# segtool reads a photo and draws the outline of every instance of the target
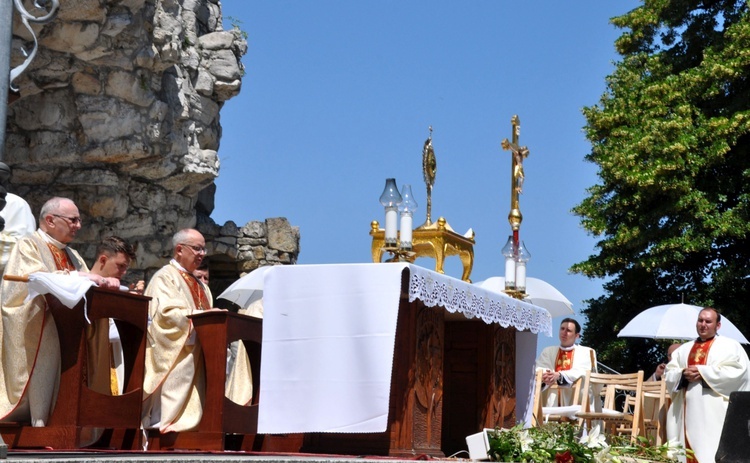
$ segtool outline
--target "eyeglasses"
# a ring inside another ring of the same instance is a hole
[[[80,224],[82,223],[80,217],[71,217],[55,214],[50,214],[55,217],[62,218],[68,220],[72,225]]]
[[[206,253],[206,248],[202,246],[193,245],[185,243],[181,243],[181,245],[186,246],[192,249],[195,253],[199,254],[202,253]]]

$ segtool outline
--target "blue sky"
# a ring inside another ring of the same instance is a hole
[[[249,35],[242,92],[222,108],[221,168],[212,218],[221,225],[230,219],[239,225],[271,217],[285,217],[302,231],[299,264],[370,262],[370,221],[384,222],[383,208],[378,201],[387,177],[395,177],[399,186],[410,183],[419,206],[413,222],[425,222],[426,188],[422,178],[421,151],[431,125],[438,170],[432,197],[432,219],[443,216],[457,233],[473,228],[476,234],[473,282],[505,273],[501,250],[511,231],[509,223],[511,162],[509,152],[500,149],[501,140],[511,137],[511,117],[516,113],[522,122],[520,142],[531,150],[524,164],[526,178],[519,205],[523,214],[520,236],[532,255],[527,275],[548,281],[564,293],[579,311],[584,300],[601,295],[602,282],[569,273],[570,266],[595,252],[595,238],[586,234],[571,210],[597,180],[595,166],[583,160],[591,147],[584,137],[582,107],[597,104],[617,58],[613,43],[621,33],[608,20],[639,6],[637,1],[470,1],[420,0],[348,1],[222,0],[226,29],[235,21]],[[446,263],[446,274],[460,278],[460,263],[455,256]],[[434,260],[418,259],[417,264],[434,269]]]

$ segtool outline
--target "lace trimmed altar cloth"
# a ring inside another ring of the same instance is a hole
[[[409,302],[419,299],[427,306],[441,306],[451,313],[462,313],[468,318],[480,317],[484,322],[551,335],[551,315],[544,309],[411,264],[389,263],[276,266],[266,272],[263,291],[264,311],[258,432],[262,434],[321,432],[366,433],[386,431],[397,319],[401,290],[402,272],[409,271]]]

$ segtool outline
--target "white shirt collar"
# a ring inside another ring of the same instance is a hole
[[[180,270],[187,273],[191,273],[190,272],[186,272],[188,271],[183,267],[173,258],[172,260],[171,258],[170,264],[174,266]]]
[[[68,246],[67,245],[57,240],[50,236],[50,235],[40,228],[38,230],[40,233],[42,237],[47,243],[51,243],[59,249],[64,249]]]

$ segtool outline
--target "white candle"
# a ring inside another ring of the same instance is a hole
[[[518,262],[516,265],[516,288],[518,291],[525,292],[526,286],[526,262]]]
[[[412,249],[412,231],[413,219],[410,213],[408,214],[402,214],[400,222],[400,248]]]
[[[516,273],[516,263],[513,257],[507,257],[505,261],[505,290],[514,290],[516,285],[515,283]]]
[[[397,240],[397,227],[398,215],[396,207],[386,207],[385,226],[385,241],[386,245],[395,245]]]

